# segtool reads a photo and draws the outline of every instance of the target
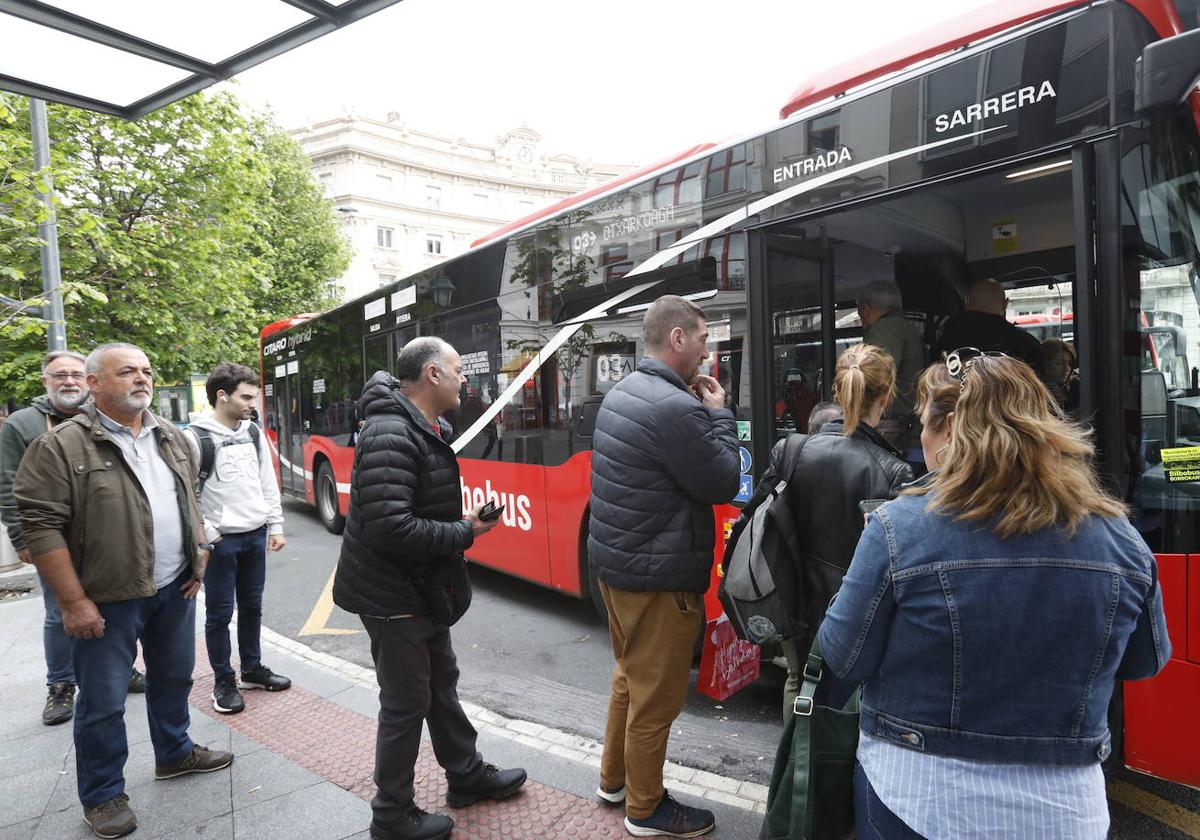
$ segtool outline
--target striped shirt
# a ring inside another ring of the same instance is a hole
[[[861,732],[857,756],[876,795],[903,823],[930,840],[995,840],[1002,837],[1029,840],[1104,840],[1108,833],[1109,819],[1103,773],[1099,764],[1079,766],[1024,765],[967,760],[908,749]]]

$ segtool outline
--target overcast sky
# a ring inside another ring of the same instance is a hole
[[[338,115],[346,109],[381,119],[390,111],[400,112],[408,124],[485,144],[523,122],[543,135],[542,151],[613,163],[647,163],[699,143],[748,134],[771,125],[794,89],[810,74],[904,36],[985,0],[874,0],[807,2],[756,0],[698,4],[681,0],[607,0],[598,4],[564,0],[405,0],[399,4],[242,74],[234,86],[237,94],[258,107],[271,106],[280,122],[290,128]]]

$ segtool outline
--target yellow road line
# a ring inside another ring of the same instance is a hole
[[[346,635],[361,632],[357,630],[328,627],[327,623],[332,613],[334,606],[332,595],[332,589],[336,572],[336,565],[323,590],[307,620],[299,632],[298,636],[317,635]]]
[[[1200,838],[1200,813],[1189,810],[1127,782],[1115,781],[1107,784],[1107,792],[1110,799],[1147,816],[1192,838]]]

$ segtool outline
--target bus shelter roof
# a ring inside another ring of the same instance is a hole
[[[129,0],[0,0],[0,33],[6,46],[0,52],[0,89],[131,119],[137,118],[392,5],[400,0]]]

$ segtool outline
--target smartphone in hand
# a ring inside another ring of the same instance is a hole
[[[864,515],[868,515],[873,512],[889,500],[886,499],[867,499],[859,502],[858,506],[860,510]]]
[[[501,515],[505,507],[503,504],[498,505],[493,501],[489,501],[480,511],[478,515],[482,521],[489,522],[497,520]]]

